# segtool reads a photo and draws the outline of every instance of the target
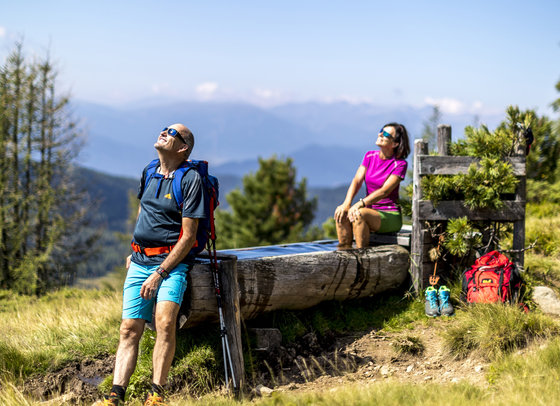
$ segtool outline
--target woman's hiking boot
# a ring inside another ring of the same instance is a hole
[[[440,315],[440,312],[438,304],[438,292],[432,285],[426,289],[425,294],[425,314],[429,317],[436,317]]]
[[[444,316],[450,316],[454,315],[454,309],[449,300],[450,298],[450,291],[444,284],[438,289],[439,310],[440,314]]]

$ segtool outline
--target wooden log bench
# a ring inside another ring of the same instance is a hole
[[[366,297],[400,286],[407,278],[409,267],[409,251],[400,245],[386,245],[367,248],[338,251],[334,241],[292,244],[223,251],[219,251],[219,263],[223,269],[221,274],[228,279],[223,281],[223,294],[227,295],[230,289],[236,290],[239,297],[239,312],[242,319],[250,319],[270,311],[281,309],[303,309],[311,307],[328,300],[345,300]],[[181,327],[192,327],[204,322],[217,320],[217,307],[212,276],[208,263],[202,259],[188,274],[188,293],[182,310]],[[236,274],[232,278],[227,274]]]

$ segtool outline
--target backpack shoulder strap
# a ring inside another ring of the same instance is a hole
[[[175,172],[174,180],[172,184],[173,192],[177,204],[181,209],[183,204],[184,199],[182,189],[182,180],[185,175],[189,170],[193,169],[197,170],[202,177],[203,175],[201,169],[202,165],[199,164],[204,161],[186,160]]]
[[[144,168],[143,175],[144,181],[142,185],[141,186],[141,190],[139,195],[141,196],[149,183],[155,172],[159,164],[159,159],[154,159]]]

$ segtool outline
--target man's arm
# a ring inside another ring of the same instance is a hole
[[[196,241],[196,235],[198,227],[198,219],[183,217],[182,220],[182,228],[183,232],[181,237],[167,257],[160,266],[169,272],[177,266],[187,255]],[[152,298],[156,293],[163,278],[157,273],[155,271],[143,284],[141,288],[140,294],[142,298],[147,300]]]
[[[125,264],[127,271],[129,268],[131,263],[131,259],[132,255],[130,255],[126,257]],[[139,204],[138,207],[138,209],[136,221],[138,221],[139,216],[141,211],[141,204]]]

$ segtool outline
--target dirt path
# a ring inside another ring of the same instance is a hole
[[[489,363],[483,360],[470,358],[458,360],[451,358],[443,349],[443,340],[440,333],[445,327],[437,322],[431,326],[417,325],[414,329],[396,333],[377,332],[373,331],[357,335],[337,338],[337,350],[329,354],[330,362],[326,363],[330,368],[319,369],[311,356],[304,361],[308,368],[285,369],[283,378],[288,378],[290,382],[282,382],[274,389],[280,391],[300,391],[329,389],[342,384],[353,382],[376,382],[391,379],[406,383],[439,382],[458,382],[465,380],[475,384],[483,382]],[[422,344],[423,350],[415,354],[399,352],[397,348],[399,343],[405,344],[410,343],[410,337],[415,338]],[[337,364],[340,368],[331,368],[333,364]],[[338,363],[332,360],[338,356]]]
[[[488,363],[478,359],[455,360],[444,353],[441,335],[447,323],[436,321],[429,326],[419,323],[412,329],[396,333],[371,331],[358,334],[334,337],[327,343],[320,343],[316,336],[311,333],[306,336],[293,347],[280,349],[273,354],[263,354],[261,371],[254,381],[254,387],[261,385],[279,391],[288,391],[329,390],[342,384],[353,382],[378,382],[388,379],[411,383],[434,382],[457,382],[464,380],[474,383],[482,383]],[[98,359],[71,363],[62,370],[45,375],[33,377],[26,382],[24,388],[25,393],[39,399],[54,399],[71,404],[90,402],[99,397],[97,386],[112,370],[114,363],[114,356],[106,356]],[[415,354],[397,351],[399,344],[415,348],[419,347],[418,341],[424,349]],[[182,387],[181,382],[174,382],[174,387]]]

